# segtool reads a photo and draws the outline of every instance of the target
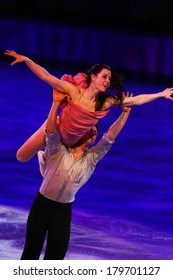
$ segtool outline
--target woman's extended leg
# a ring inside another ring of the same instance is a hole
[[[46,143],[45,142],[45,136],[46,120],[38,130],[29,138],[26,141],[19,149],[16,154],[16,158],[21,162],[25,162],[32,158],[38,151],[44,148],[45,148]],[[59,118],[57,115],[57,129],[59,128],[60,120],[59,122]]]
[[[16,154],[17,159],[22,162],[26,162],[27,161],[31,158],[41,149],[45,147],[45,136],[46,120],[39,129],[29,138],[27,140],[19,149]]]

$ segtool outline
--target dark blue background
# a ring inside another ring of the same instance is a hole
[[[12,49],[29,57],[39,63],[49,71],[59,77],[64,73],[74,74],[80,71],[84,71],[97,62],[108,63],[115,69],[125,75],[125,91],[128,90],[134,94],[159,92],[168,87],[172,87],[173,53],[173,35],[153,32],[125,29],[106,26],[94,26],[79,25],[72,23],[56,22],[31,19],[18,19],[0,18],[0,44],[1,52],[0,75],[0,102],[1,106],[0,113],[1,126],[0,133],[0,204],[28,211],[32,200],[39,188],[41,180],[36,156],[26,163],[17,162],[15,155],[18,148],[43,122],[48,114],[52,98],[52,89],[31,73],[23,63],[10,67],[11,59],[2,54],[7,49]],[[96,212],[100,217],[104,215],[110,222],[122,217],[128,221],[151,227],[156,231],[160,230],[172,240],[173,190],[172,186],[173,182],[173,151],[172,144],[173,132],[172,128],[173,120],[173,102],[163,99],[159,99],[149,104],[133,107],[130,117],[125,127],[116,140],[111,150],[99,164],[92,177],[84,187],[77,194],[74,206],[76,210],[89,215]],[[111,113],[101,121],[99,137],[104,133],[121,112],[120,108],[112,108]]]

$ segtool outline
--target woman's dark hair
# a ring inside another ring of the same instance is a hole
[[[111,67],[109,65],[103,64],[96,64],[90,68],[87,72],[87,78],[86,80],[89,86],[91,82],[91,76],[92,74],[97,75],[99,73],[104,69],[109,69],[107,70],[111,71]]]
[[[99,124],[98,121],[95,125],[95,126],[97,130],[97,134],[99,132],[100,126],[99,128]]]
[[[111,71],[111,77],[109,89],[116,89],[117,93],[116,95],[112,94],[102,93],[102,92],[97,95],[96,104],[96,111],[99,111],[104,103],[106,99],[106,98],[111,97],[115,98],[117,106],[121,106],[122,105],[123,97],[123,86],[124,76],[112,70],[110,66],[106,64],[95,64],[94,66],[90,68],[87,72],[87,78],[86,80],[89,86],[91,82],[91,76],[92,74],[96,75],[102,71],[104,69],[109,69],[107,70]]]

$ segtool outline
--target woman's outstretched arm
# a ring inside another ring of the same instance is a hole
[[[26,56],[22,55],[19,54],[12,50],[6,50],[4,53],[5,55],[10,56],[14,58],[14,61],[10,64],[13,65],[14,65],[18,63],[24,62],[31,71],[42,80],[47,83],[53,88],[54,88],[58,91],[62,92],[63,93],[69,94],[69,95],[74,102],[76,97],[77,98],[79,97],[77,96],[81,93],[80,92],[79,88],[74,85],[73,84],[63,80],[61,80],[48,72],[46,69],[41,66],[37,64]]]
[[[157,93],[147,94],[142,94],[135,96],[125,97],[123,101],[123,105],[127,106],[140,105],[148,103],[160,98],[164,98],[173,101],[173,88],[167,88],[161,92]]]

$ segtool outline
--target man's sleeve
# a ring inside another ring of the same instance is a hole
[[[59,131],[57,130],[52,134],[47,134],[45,131],[46,137],[46,144],[45,153],[46,157],[49,156],[50,156],[54,154],[59,150],[61,145]]]
[[[40,150],[39,152],[38,150],[37,157],[38,157],[39,169],[42,176],[44,176],[45,168],[45,161],[43,157],[44,151]]]
[[[112,146],[113,142],[107,139],[105,135],[107,134],[104,134],[101,139],[94,147],[90,149],[90,153],[91,151],[93,155],[93,159],[96,165],[97,161],[98,162],[105,156]]]

